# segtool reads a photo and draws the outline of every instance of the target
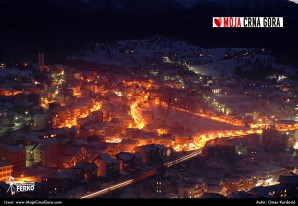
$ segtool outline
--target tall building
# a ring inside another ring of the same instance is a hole
[[[40,70],[44,70],[44,53],[43,52],[39,52],[39,68]]]

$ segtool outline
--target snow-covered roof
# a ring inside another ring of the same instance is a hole
[[[25,150],[25,148],[11,145],[4,144],[0,144],[0,148],[3,148],[9,151],[14,151],[15,152]]]
[[[122,145],[132,145],[130,144],[138,145],[139,144],[138,140],[126,139],[122,139],[121,144]]]
[[[108,164],[118,164],[118,161],[111,157],[109,154],[105,153],[100,155],[99,154],[100,159],[101,159],[107,163]]]
[[[283,185],[279,184],[275,185],[267,186],[266,187],[260,186],[256,187],[249,191],[249,192],[257,194],[262,196],[266,196],[271,197],[267,194],[273,191],[282,191],[287,190],[287,187]]]
[[[0,167],[4,167],[12,165],[8,163],[3,161],[0,161]]]
[[[79,168],[89,170],[95,169],[93,168],[96,166],[94,163],[84,162],[78,162],[77,164],[76,162],[75,168]]]
[[[293,175],[291,176],[280,176],[278,180],[278,182],[282,183],[283,184],[297,184],[298,182],[298,175]]]
[[[209,193],[205,193],[200,197],[203,199],[216,199],[214,198],[219,199],[225,199],[225,196],[220,194],[208,192]]]
[[[238,192],[233,192],[226,197],[229,198],[257,198],[259,197],[255,194],[250,193],[248,192],[240,191]]]
[[[130,155],[127,153],[121,153],[117,154],[117,157],[122,160],[124,161],[128,161],[132,159],[131,155]]]

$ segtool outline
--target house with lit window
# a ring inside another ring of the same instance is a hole
[[[265,186],[260,186],[256,187],[249,191],[250,193],[258,195],[261,198],[286,198],[288,197],[288,193],[287,188],[286,186],[279,184],[275,184],[277,185]]]
[[[93,161],[97,166],[98,170],[97,171],[97,176],[100,177],[114,177],[120,174],[120,165],[119,160],[117,160],[111,157],[109,154],[105,153],[97,156]]]
[[[282,185],[286,186],[288,189],[288,193],[287,193],[289,197],[293,198],[297,198],[298,196],[298,175],[294,173],[291,174],[293,175],[281,175],[278,180],[278,182]]]
[[[55,127],[60,125],[66,123],[66,121],[71,119],[71,113],[69,108],[65,106],[58,106],[60,107],[56,107],[53,112],[54,114],[53,119],[53,123],[56,123],[52,126],[56,126]]]
[[[56,167],[57,163],[55,160],[56,157],[59,153],[59,151],[62,151],[62,145],[57,143],[55,140],[50,139],[47,139],[43,140],[39,143],[32,144],[30,145],[26,145],[26,166],[30,167],[36,165],[41,165],[45,167]]]
[[[114,143],[108,143],[102,142],[104,143],[89,142],[87,148],[87,161],[92,162],[98,155],[106,153],[110,155],[110,156],[114,156],[118,153],[120,152],[120,144]]]
[[[120,166],[120,171],[125,171],[129,172],[134,170],[137,167],[142,166],[142,164],[143,164],[141,155],[138,153],[121,152],[116,155],[116,159],[119,160]]]
[[[207,194],[208,193],[210,193],[222,195],[226,196],[226,195],[230,194],[231,191],[230,190],[226,185],[225,187],[223,180],[220,178],[210,178],[210,177],[205,180],[205,181],[208,186]]]
[[[56,155],[56,159],[57,165],[59,168],[70,168],[75,167],[77,162],[84,162],[86,161],[87,151],[86,153],[86,148],[81,146],[67,145],[63,147],[65,148],[64,149],[61,153],[60,151],[60,155]]]
[[[245,189],[245,180],[241,178],[236,177],[234,178],[225,178],[223,181],[223,185],[225,185],[231,192],[238,191],[244,191]]]
[[[203,182],[199,183],[191,182],[180,182],[178,185],[178,193],[180,198],[200,198],[206,191],[207,193],[207,188],[208,188],[207,184]]]
[[[94,163],[84,162],[79,162],[75,165],[74,169],[79,169],[83,170],[84,175],[84,179],[90,181],[88,180],[93,180],[97,178],[97,169],[98,169],[96,165]]]
[[[152,163],[156,163],[162,161],[162,158],[166,156],[167,150],[167,148],[162,145],[148,144],[150,145],[146,145],[140,146],[135,148],[134,151],[140,153],[142,156],[143,160],[143,164]]]
[[[42,183],[44,183],[46,191],[66,191],[77,186],[84,178],[83,170],[79,169],[63,169],[65,170],[58,171],[42,177]]]

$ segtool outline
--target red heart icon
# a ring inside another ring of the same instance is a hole
[[[218,28],[219,27],[220,27],[222,22],[222,18],[214,18],[214,22]]]

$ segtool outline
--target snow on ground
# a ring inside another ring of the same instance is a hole
[[[213,61],[217,61],[225,56],[227,50],[226,48],[208,49],[201,48],[190,44],[186,42],[168,38],[162,37],[154,37],[147,39],[131,40],[127,40],[119,41],[112,43],[99,43],[95,44],[95,46],[75,54],[69,56],[68,59],[73,60],[82,60],[88,62],[104,64],[116,64],[143,63],[146,59],[151,58],[159,58],[160,60],[164,57],[170,56],[176,59],[180,62],[197,59],[198,58],[208,62],[212,59]],[[233,49],[233,51],[238,51],[244,49]]]
[[[154,115],[156,119],[160,119],[165,120],[166,124],[168,124],[171,128],[174,122],[179,122],[185,129],[187,128],[191,128],[192,135],[195,135],[198,131],[203,132],[215,130],[234,130],[243,129],[243,128],[220,122],[205,118],[201,117],[195,116],[191,114],[180,111],[172,110],[169,113],[155,112],[159,109],[154,106],[150,109],[154,111]]]
[[[234,74],[235,68],[237,64],[238,63],[234,60],[236,59],[227,59],[229,60],[225,60],[214,62],[209,64],[201,65],[188,65],[189,69],[193,71],[198,74],[207,75],[215,77],[219,77],[221,73],[221,69],[226,75],[231,76]]]
[[[202,48],[186,42],[162,36],[157,36],[146,39],[128,40],[124,40],[107,43],[97,43],[75,54],[68,56],[68,60],[79,60],[87,62],[108,65],[131,66],[135,65],[140,66],[147,67],[154,64],[163,62],[184,64],[197,73],[217,77],[223,74],[230,76],[234,74],[235,68],[240,66],[242,70],[251,70],[252,64],[247,62],[255,62],[257,59],[263,62],[264,65],[269,64],[276,68],[281,68],[285,70],[286,74],[290,75],[295,74],[295,67],[277,65],[272,55],[265,53],[256,53],[252,48]],[[237,60],[236,56],[242,60],[240,61]]]

